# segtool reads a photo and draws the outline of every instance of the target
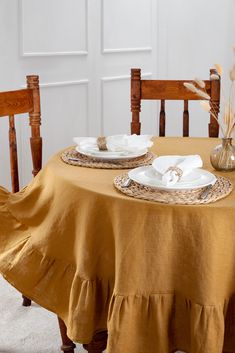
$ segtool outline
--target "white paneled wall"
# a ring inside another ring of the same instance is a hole
[[[131,67],[141,67],[146,78],[190,78],[196,75],[204,78],[208,77],[209,68],[217,61],[227,68],[233,62],[232,50],[235,26],[233,20],[235,13],[235,0],[210,0],[206,1],[198,0],[81,0],[0,0],[0,90],[14,89],[24,85],[26,74],[39,74],[41,83],[42,131],[44,142],[44,162],[55,152],[71,144],[73,135],[92,135],[122,133],[129,133],[130,112],[129,75]],[[29,132],[27,122],[22,119],[19,124],[19,143],[21,178],[23,186],[30,178],[30,160],[27,137]],[[7,123],[0,120],[0,159],[2,168],[0,168],[0,183],[9,186],[9,178],[7,158],[8,149],[7,142]],[[157,103],[145,101],[142,107],[143,131],[157,133]],[[208,120],[196,104],[193,108],[191,127],[191,135],[205,135]],[[169,115],[170,123],[167,127],[167,132],[172,135],[181,134],[181,114],[176,116],[176,107],[172,102],[169,106]]]

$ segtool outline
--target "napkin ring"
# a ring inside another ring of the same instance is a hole
[[[106,151],[108,150],[106,142],[106,137],[102,136],[101,136],[97,138],[97,144],[100,151]]]
[[[180,168],[176,166],[172,166],[168,168],[166,172],[166,173],[170,171],[176,172],[175,173],[178,178],[178,182],[180,180],[183,174],[182,168],[181,170]]]

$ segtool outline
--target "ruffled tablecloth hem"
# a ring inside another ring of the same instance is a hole
[[[52,258],[46,254],[43,253],[43,249],[35,248],[30,241],[31,235],[27,227],[15,218],[9,210],[7,204],[10,193],[6,190],[0,187],[0,272],[9,283],[10,283],[21,293],[41,306],[57,314],[66,323],[68,335],[73,341],[84,343],[89,343],[93,336],[94,332],[105,330],[107,326],[107,313],[112,291],[112,285],[109,281],[97,278],[93,279],[89,279],[81,278],[78,273],[75,264],[68,263],[61,259]]]
[[[46,284],[47,280],[47,275],[42,273],[34,277],[35,287],[28,286],[28,275],[24,276],[24,270],[18,269],[19,265],[15,266],[9,266],[7,259],[5,263],[1,262],[0,271],[4,278],[22,294],[46,309],[55,313],[64,321],[67,327],[67,334],[73,341],[83,343],[89,343],[96,331],[102,331],[107,330],[105,314],[107,310],[101,300],[102,297],[107,296],[107,285],[102,286],[102,281],[88,280],[82,280],[75,275],[73,283],[77,289],[71,288],[69,295],[73,298],[68,298],[66,285],[64,283],[67,279],[51,284]],[[70,272],[69,266],[61,271],[50,266],[49,272],[54,276],[66,276],[66,273]],[[29,261],[29,266],[31,266],[34,252],[33,251]],[[54,304],[50,293],[50,292],[53,292]],[[34,276],[33,269],[30,276]],[[108,299],[106,303],[108,308]],[[55,268],[57,266],[54,261]],[[75,310],[72,306],[76,306]],[[68,299],[66,303],[66,296]],[[35,271],[35,266],[33,266]]]
[[[79,278],[74,272],[70,265],[65,265],[58,260],[51,260],[44,258],[35,248],[30,254],[15,248],[14,253],[19,255],[20,261],[13,263],[10,259],[12,252],[4,261],[0,261],[0,271],[4,278],[22,294],[46,309],[55,313],[64,321],[67,327],[67,334],[73,341],[83,343],[89,343],[96,331],[103,331],[107,329],[107,315],[109,299],[109,284],[105,283],[101,280],[87,280]],[[71,284],[68,279],[73,277]],[[24,271],[29,266],[30,270]],[[57,278],[56,283],[54,278]],[[105,299],[102,303],[102,298]]]
[[[217,353],[228,352],[235,353],[235,322],[233,306],[234,308],[234,301],[232,298],[220,305],[201,305],[183,297],[180,293],[152,293],[154,294],[128,295],[113,295],[110,306],[108,321],[108,326],[109,338],[107,352],[120,353],[126,351],[129,353],[148,353],[152,352],[167,353],[178,351],[194,353]]]

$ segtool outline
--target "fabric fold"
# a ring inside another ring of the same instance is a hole
[[[43,307],[55,313],[64,320],[67,327],[68,335],[73,341],[84,343],[90,343],[95,331],[107,329],[107,315],[112,284],[101,279],[85,279],[81,278],[72,264],[67,264],[57,259],[51,259],[44,256],[37,250],[29,247],[26,242],[22,248],[16,247],[7,257],[7,261],[1,261],[0,270],[4,277],[8,281],[23,294],[31,299]]]
[[[53,258],[42,252],[32,244],[30,240],[32,236],[29,231],[29,228],[14,217],[8,207],[9,198],[12,194],[3,188],[0,188],[0,222],[1,226],[0,247],[1,251],[0,256],[0,271],[4,278],[23,294],[37,303],[41,306],[55,313],[64,320],[67,327],[68,336],[75,341],[88,344],[91,340],[95,331],[100,330],[105,330],[107,327],[107,314],[113,285],[109,280],[100,278],[82,278],[76,265],[71,261],[71,263],[58,258]]]
[[[117,353],[121,353],[125,351],[129,353],[147,353],[152,352],[167,353],[174,352],[178,350],[190,353],[221,353],[223,348],[224,338],[224,317],[223,306],[206,306],[200,305],[173,293],[161,293],[157,294],[123,296],[121,295],[113,295],[109,312],[108,329],[109,334],[108,347],[108,352]]]

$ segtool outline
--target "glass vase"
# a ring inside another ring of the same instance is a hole
[[[211,152],[210,156],[210,160],[212,165],[216,170],[221,171],[230,171],[235,170],[235,146],[232,145],[232,138],[222,138],[222,143],[214,148]]]

